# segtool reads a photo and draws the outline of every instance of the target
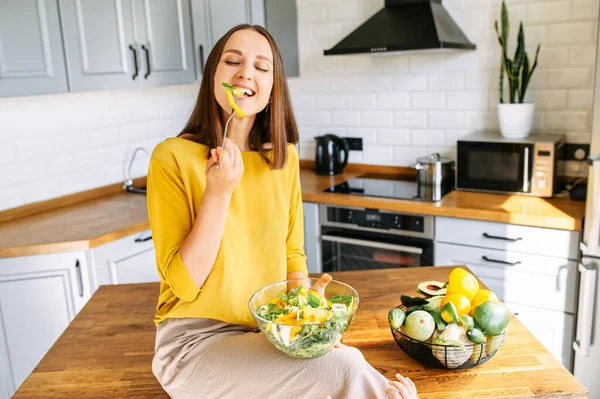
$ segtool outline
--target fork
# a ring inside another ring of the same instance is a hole
[[[232,107],[232,112],[230,117],[228,119],[225,126],[223,137],[221,148],[224,149],[225,144],[225,140],[228,128],[228,125],[230,121],[234,115],[235,112]],[[215,172],[219,170],[219,164],[218,162],[215,168]]]

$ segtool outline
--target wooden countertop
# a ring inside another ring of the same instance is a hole
[[[30,215],[23,216],[0,222],[0,258],[85,250],[140,232],[149,228],[145,195],[124,193],[118,185],[109,190],[99,190],[100,196],[80,202],[73,198],[67,206],[58,207],[61,199],[52,200],[54,208]],[[453,191],[436,203],[368,197],[322,192],[328,187],[365,173],[405,174],[410,172],[405,168],[360,165],[352,168],[350,164],[347,172],[334,176],[319,176],[305,168],[301,170],[301,182],[304,201],[356,207],[365,207],[410,213],[474,219],[567,230],[581,230],[585,209],[585,203],[563,198],[546,199],[527,197]],[[302,160],[303,167],[311,164]]]
[[[429,369],[410,358],[397,346],[391,334],[387,320],[387,311],[398,305],[400,293],[413,293],[417,283],[426,280],[445,281],[452,267],[424,267],[416,268],[331,273],[335,279],[345,282],[356,288],[361,298],[356,317],[341,342],[360,349],[367,361],[386,377],[391,378],[398,372],[411,378],[417,386],[420,399],[488,398],[587,398],[587,391],[533,336],[515,317],[511,316],[504,345],[493,359],[475,368],[464,370]],[[122,398],[126,397],[151,398],[168,398],[152,374],[151,363],[154,352],[155,329],[153,319],[159,288],[158,283],[145,284],[102,286],[78,315],[15,394],[14,399],[36,398]]]
[[[439,202],[430,202],[370,197],[324,192],[327,188],[365,173],[361,171],[349,172],[334,176],[320,176],[307,169],[302,169],[301,174],[301,181],[304,201],[404,212],[429,215],[463,218],[567,230],[581,230],[583,218],[585,214],[585,201],[574,201],[567,197],[558,197],[549,199],[512,195],[505,195],[460,191],[453,191],[446,195]]]
[[[65,207],[0,223],[0,258],[85,250],[146,230],[150,227],[147,212],[146,196],[122,192],[86,201]]]

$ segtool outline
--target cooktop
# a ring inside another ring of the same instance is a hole
[[[416,177],[406,176],[385,176],[368,174],[353,178],[331,187],[324,190],[326,192],[330,192],[355,195],[424,201],[435,202],[454,189],[453,180],[439,187],[424,185],[418,183]]]

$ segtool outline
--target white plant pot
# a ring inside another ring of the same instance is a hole
[[[531,103],[500,103],[498,106],[498,117],[499,125],[502,136],[509,138],[522,138],[527,137],[532,130],[533,126],[535,109],[535,104]]]

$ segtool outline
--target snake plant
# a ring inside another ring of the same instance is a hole
[[[501,11],[501,27],[499,31],[498,21],[495,21],[495,28],[502,51],[499,92],[500,103],[504,103],[504,73],[508,77],[509,89],[509,97],[508,99],[510,103],[523,103],[524,101],[526,90],[532,75],[537,65],[538,56],[540,49],[540,45],[538,44],[533,64],[530,69],[530,63],[528,55],[525,49],[525,43],[523,25],[521,20],[517,40],[517,47],[513,59],[508,58],[507,41],[510,27],[507,7],[504,0],[503,0]]]

